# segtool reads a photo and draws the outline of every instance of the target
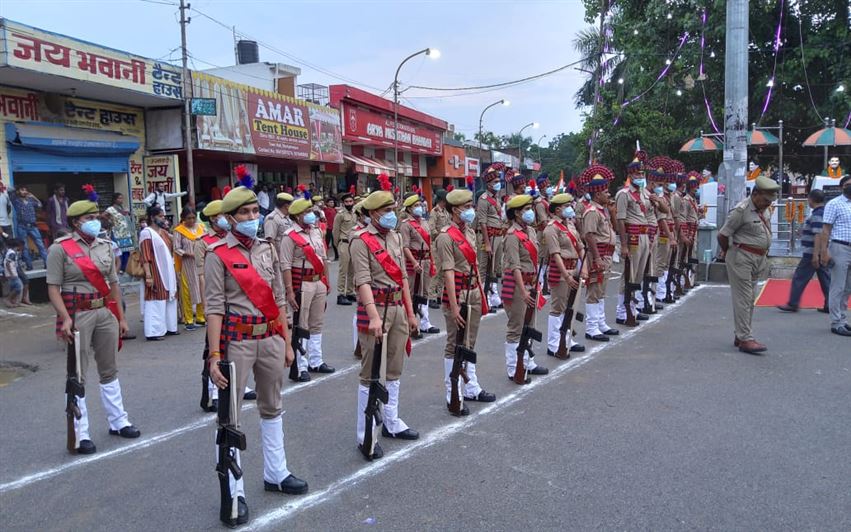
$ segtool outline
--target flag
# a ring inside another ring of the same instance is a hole
[[[556,190],[560,192],[564,192],[564,186],[565,188],[564,179],[564,172],[565,171],[561,170],[559,180],[556,187]]]

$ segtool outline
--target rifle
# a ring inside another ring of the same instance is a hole
[[[683,253],[681,257],[679,257],[680,267],[680,274],[683,280],[683,291],[689,291],[692,287],[691,279],[689,274],[690,264],[690,258],[692,246],[691,244],[684,244],[683,249]]]
[[[624,286],[623,303],[625,307],[627,316],[625,325],[632,327],[638,326],[637,325],[636,317],[632,309],[632,304],[636,288],[636,284],[632,283],[631,266],[631,260],[630,255],[626,255],[624,259]],[[637,289],[641,289],[641,285],[637,285]]]
[[[415,269],[415,275],[413,287],[412,301],[415,313],[422,318],[422,312],[419,306],[428,304],[428,299],[422,294],[425,283],[422,282],[423,274],[422,272],[417,273]],[[424,250],[424,242],[421,242],[420,251],[420,257],[422,257]],[[421,259],[418,259],[419,264],[421,267]]]
[[[494,260],[495,262],[495,257],[494,238],[489,238],[491,252],[488,255],[488,260],[485,279],[485,298],[491,293],[492,286],[496,283],[496,277],[494,269],[495,267]],[[489,239],[486,230],[482,238]]]
[[[575,315],[576,320],[580,322],[584,321],[584,315],[574,310],[576,299],[581,287],[578,285],[576,289],[570,288],[566,307],[559,330],[560,335],[558,348],[555,355],[559,359],[565,360],[570,358],[568,342],[568,331],[573,337],[572,323]],[[577,264],[576,274],[573,278],[580,283],[581,271],[587,255],[587,246],[581,258]]]
[[[72,323],[73,341],[67,345],[66,384],[65,389],[66,399],[67,442],[66,446],[68,451],[72,453],[76,452],[78,435],[76,433],[75,421],[81,419],[82,415],[77,398],[85,397],[85,389],[82,382],[80,352],[80,333],[76,329],[76,287],[73,298],[75,307],[71,313]]]
[[[471,265],[470,276],[468,277],[467,290],[467,296],[464,303],[460,303],[460,311],[465,322],[464,327],[460,327],[456,333],[455,344],[455,349],[452,369],[450,373],[451,389],[451,393],[449,407],[449,411],[454,414],[460,414],[463,408],[463,400],[460,392],[458,379],[462,378],[466,384],[469,380],[466,369],[466,364],[471,363],[475,364],[477,359],[477,353],[468,347],[468,333],[470,314],[469,297],[475,271],[473,265]]]
[[[212,402],[210,398],[209,389],[209,379],[210,377],[208,360],[209,356],[209,342],[205,335],[205,344],[202,356],[203,366],[201,375],[202,379],[202,392],[200,404],[201,408],[206,411],[212,406]]]
[[[310,332],[300,326],[300,315],[303,305],[303,292],[301,289],[304,275],[305,259],[303,256],[301,270],[302,279],[299,285],[299,289],[296,294],[296,298],[298,301],[298,308],[293,310],[293,324],[291,337],[290,341],[295,355],[289,370],[289,378],[294,381],[297,381],[299,377],[299,367],[298,362],[302,356],[307,356],[306,350],[301,340],[309,340],[310,336]]]
[[[513,379],[516,384],[526,384],[532,382],[525,367],[524,357],[527,352],[531,359],[535,355],[531,350],[531,345],[533,341],[542,341],[542,332],[534,328],[537,309],[538,287],[538,277],[543,263],[543,259],[539,264],[534,280],[535,283],[530,295],[533,302],[531,307],[527,305],[521,337],[517,350],[517,359],[514,377]]]
[[[696,267],[699,263],[698,259],[692,257],[694,249],[694,240],[692,240],[692,244],[689,245],[686,257],[686,263],[685,274],[689,287],[693,288],[697,286],[696,277]]]
[[[658,283],[658,277],[654,276],[649,276],[648,274],[651,268],[651,264],[650,262],[651,258],[649,256],[645,270],[642,285],[642,296],[644,305],[641,311],[648,314],[656,314],[655,296],[655,292],[653,289],[653,283]]]
[[[246,436],[239,430],[238,415],[238,399],[242,391],[237,390],[238,382],[235,363],[231,361],[219,360],[217,364],[219,369],[228,382],[227,387],[219,391],[220,398],[218,408],[216,443],[218,447],[218,457],[217,464],[215,469],[219,479],[221,499],[220,510],[220,519],[231,526],[236,526],[238,514],[238,498],[231,491],[229,478],[231,474],[236,482],[242,478],[243,473],[239,464],[236,451],[242,451],[246,449]]]
[[[387,404],[389,397],[388,391],[381,381],[381,368],[382,360],[386,353],[387,334],[384,330],[389,304],[385,300],[384,314],[382,320],[382,336],[377,338],[374,346],[367,403],[364,413],[365,417],[365,429],[363,443],[361,447],[363,453],[367,460],[372,460],[376,441],[373,431],[383,422],[380,404]]]
[[[668,275],[666,279],[666,303],[671,303],[675,302],[674,295],[681,296],[683,292],[679,277],[681,273],[677,267],[678,261],[678,254],[679,244],[672,246],[670,262],[669,263]],[[671,291],[675,285],[676,291]]]

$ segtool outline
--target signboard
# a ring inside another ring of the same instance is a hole
[[[198,149],[261,155],[272,157],[336,163],[342,163],[342,137],[338,111],[276,93],[239,84],[207,74],[193,74],[194,94],[215,100],[218,113],[214,116],[197,116]]]
[[[475,177],[479,177],[480,173],[480,162],[478,158],[466,157],[466,175],[471,175]]]
[[[92,44],[10,21],[6,19],[1,21],[5,64],[13,67],[121,88],[177,100],[182,99],[182,74],[180,69],[135,55]]]
[[[165,193],[177,193],[181,192],[179,175],[178,158],[177,154],[170,154],[168,155],[157,155],[144,157],[144,196],[148,195],[154,191],[157,184],[162,184]],[[170,219],[173,226],[182,208],[182,202],[180,197],[175,198],[166,202],[166,215]]]
[[[216,100],[213,98],[190,98],[190,111],[192,115],[214,116],[217,114],[216,109]]]
[[[347,104],[340,103],[345,122],[344,127],[344,134],[347,140],[358,141],[370,141],[374,144],[390,147],[394,146],[394,120],[391,114],[381,114]],[[398,123],[398,144],[400,149],[411,152],[437,156],[443,153],[442,131],[422,125],[417,125],[400,119]]]
[[[518,157],[505,153],[499,151],[493,150],[492,153],[492,162],[502,162],[507,166],[515,169],[519,169],[519,161]]]

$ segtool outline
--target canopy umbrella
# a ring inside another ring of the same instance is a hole
[[[686,142],[679,150],[681,152],[694,152],[715,151],[723,150],[723,143],[720,142],[709,137],[699,136]]]
[[[779,138],[769,132],[757,129],[747,131],[747,144],[752,146],[769,145],[779,144]]]
[[[808,147],[831,146],[842,146],[851,145],[851,130],[834,126],[821,129],[811,135],[804,141],[803,146]]]

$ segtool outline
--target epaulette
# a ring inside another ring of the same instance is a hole
[[[70,235],[65,235],[54,240],[54,243],[58,243],[69,239],[72,238],[72,235],[68,234]]]
[[[224,237],[216,242],[213,243],[208,246],[208,251],[210,251],[222,245],[226,244]]]

